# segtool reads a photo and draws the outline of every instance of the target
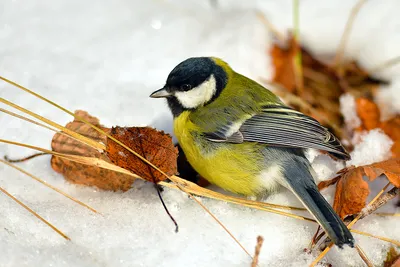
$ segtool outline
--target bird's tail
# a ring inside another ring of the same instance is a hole
[[[345,243],[353,248],[355,240],[349,230],[330,205],[320,193],[315,183],[309,170],[305,165],[301,166],[297,164],[291,164],[285,168],[285,174],[290,187],[290,188],[318,222],[335,244],[341,248]]]

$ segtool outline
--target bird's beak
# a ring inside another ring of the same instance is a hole
[[[164,88],[166,87],[162,88],[154,92],[149,96],[152,98],[163,98],[171,96],[171,95],[173,95]]]

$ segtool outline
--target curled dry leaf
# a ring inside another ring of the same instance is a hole
[[[339,172],[340,175],[332,180],[319,185],[320,190],[321,189],[334,183],[337,181],[337,183],[333,207],[334,209],[342,219],[349,215],[358,214],[365,207],[367,198],[370,192],[368,183],[363,178],[364,174],[371,182],[381,175],[385,175],[392,184],[396,187],[400,187],[400,159],[390,159],[385,161],[363,166],[346,168]]]
[[[114,142],[109,143],[108,138],[79,120],[75,119],[74,121],[67,124],[66,127],[80,134],[105,144],[110,150],[106,153],[90,147],[68,136],[58,133],[54,135],[51,145],[54,152],[97,158],[110,163],[121,163],[120,157],[123,155],[137,168],[132,168],[126,164],[120,167],[133,171],[138,175],[142,175],[152,181],[150,178],[153,174],[142,161],[131,153],[124,150],[119,151],[116,146],[113,146]],[[100,189],[117,191],[119,190],[126,191],[130,189],[135,179],[135,178],[129,175],[98,167],[79,163],[55,156],[51,157],[51,165],[54,170],[64,175],[67,180],[73,183],[89,186],[95,186]],[[161,156],[167,157],[165,162],[168,163],[172,162],[168,170],[166,168],[162,169],[169,174],[176,174],[176,161],[177,153],[173,145],[171,137],[152,129],[143,132],[141,128],[136,128],[132,127],[127,130],[141,132],[134,141],[145,143],[149,147],[144,150],[146,153],[155,152],[155,153],[144,156],[156,165],[162,162]],[[100,123],[98,119],[90,115],[84,111],[76,111],[75,115],[80,117],[100,128],[108,134],[112,134],[112,130],[104,127]],[[137,147],[132,140],[120,140],[124,143],[126,142],[133,149],[137,152]],[[153,132],[151,137],[145,135],[149,132]],[[118,127],[112,129],[126,129]],[[158,137],[152,141],[152,137]],[[141,170],[136,167],[144,167]],[[117,134],[115,137],[120,138]],[[108,157],[111,156],[112,160]]]
[[[356,214],[364,208],[366,204],[366,200],[370,192],[369,187],[367,182],[363,180],[362,169],[358,168],[353,168],[355,169],[350,169],[341,176],[337,183],[333,206],[334,209],[341,218],[344,218],[348,215]]]
[[[173,144],[171,136],[169,135],[149,127],[112,127],[110,135],[120,141],[155,165],[161,170],[169,176],[177,173],[177,162],[178,150]],[[112,162],[118,166],[128,170],[151,182],[157,182],[165,180],[166,177],[146,163],[112,140],[107,138],[107,146],[106,151],[107,155]]]
[[[130,189],[135,179],[131,176],[102,168],[79,163],[55,156],[52,156],[51,161],[51,165],[54,170],[62,174],[68,182],[89,186],[95,186],[100,189],[117,191],[119,190],[126,191]],[[57,152],[76,155],[99,158],[108,162],[111,162],[105,155],[96,149],[90,147],[68,136],[58,133],[54,135],[51,144],[52,150]],[[75,119],[74,121],[67,124],[65,127],[85,136],[100,142],[106,143],[106,138],[95,130],[81,121]],[[109,130],[101,126],[98,119],[88,114],[87,112],[78,110],[74,114],[83,118],[94,125],[107,131]]]

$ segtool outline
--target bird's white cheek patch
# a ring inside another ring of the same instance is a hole
[[[184,108],[188,108],[189,109],[198,107],[205,104],[206,103],[212,98],[216,91],[216,81],[214,75],[211,75],[208,79],[198,86],[188,91],[184,92],[177,92],[176,91],[175,96]]]

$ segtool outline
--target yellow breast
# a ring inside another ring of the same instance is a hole
[[[174,132],[189,162],[198,173],[210,182],[224,189],[232,192],[250,196],[251,195],[258,195],[265,189],[259,176],[263,169],[262,164],[263,160],[261,151],[264,147],[255,144],[247,143],[239,144],[217,143],[212,142],[200,137],[201,130],[194,124],[189,119],[190,112],[185,111],[174,119]]]

